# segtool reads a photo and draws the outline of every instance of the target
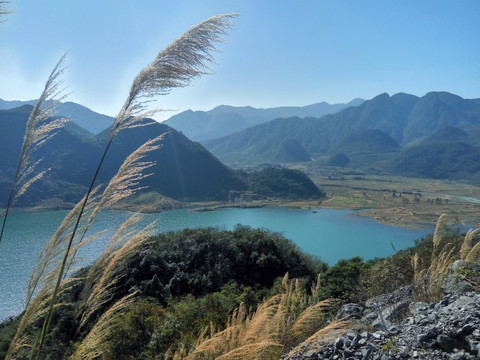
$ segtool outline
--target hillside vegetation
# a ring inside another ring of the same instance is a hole
[[[413,284],[416,298],[425,301],[439,300],[451,264],[456,260],[479,261],[478,229],[463,235],[456,226],[443,215],[439,220],[435,234],[420,239],[413,248],[401,251],[390,257],[366,262],[359,258],[340,261],[331,267],[299,251],[297,247],[280,235],[241,226],[230,232],[211,229],[189,229],[142,239],[132,239],[116,250],[102,257],[91,267],[83,269],[74,277],[74,281],[63,293],[47,344],[46,359],[159,359],[278,359],[281,355],[311,336],[324,339],[336,337],[348,330],[352,322],[333,319],[342,302],[363,302],[374,296],[398,290],[402,286]],[[15,319],[0,325],[1,350],[5,351],[19,321]],[[35,323],[24,334],[35,333]],[[17,358],[24,359],[20,351]],[[472,277],[473,284],[479,279]]]
[[[472,159],[478,158],[479,147],[478,136],[480,125],[480,101],[476,99],[467,99],[445,92],[432,92],[420,97],[401,93],[393,95],[382,94],[357,106],[347,108],[335,114],[326,115],[320,118],[312,117],[303,118],[295,117],[278,119],[248,128],[241,132],[224,137],[202,142],[206,147],[221,160],[227,164],[239,167],[252,167],[266,163],[270,164],[308,162],[312,160],[315,165],[335,165],[336,161],[329,161],[330,157],[343,153],[349,160],[343,159],[340,164],[370,172],[437,178],[459,179],[478,182],[480,178],[478,167],[472,163]],[[280,156],[285,140],[294,143],[302,152],[302,157]],[[459,132],[465,133],[465,137],[459,137]],[[443,138],[438,137],[437,133],[444,134]]]
[[[255,191],[259,196],[280,197],[297,197],[305,198],[325,195],[307,178],[289,170],[278,171],[274,174],[280,182],[284,181],[292,186],[290,190],[284,186],[276,191],[273,179],[267,183],[256,184],[256,179],[265,178],[265,173],[248,175],[228,168],[202,146],[164,124],[147,119],[143,119],[142,126],[123,130],[113,141],[105,163],[98,176],[99,181],[106,184],[117,171],[127,156],[148,140],[164,134],[160,148],[148,155],[144,160],[156,162],[150,169],[152,175],[142,180],[142,186],[147,186],[149,191],[155,192],[172,201],[165,201],[166,206],[171,206],[177,201],[228,200],[231,192]],[[65,126],[59,129],[54,137],[35,153],[35,159],[42,159],[38,170],[50,169],[40,183],[34,185],[18,202],[18,206],[42,206],[46,208],[69,208],[83,196],[109,137],[109,128],[96,136],[70,121]],[[6,130],[0,134],[0,150],[6,154],[19,154],[27,119],[33,107],[26,105],[12,110],[0,110],[0,125]],[[12,155],[3,157],[0,161],[0,199],[7,199],[18,158]]]

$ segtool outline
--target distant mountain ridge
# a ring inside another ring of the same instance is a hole
[[[354,107],[347,108],[335,114],[326,115],[320,118],[303,118],[295,117],[278,119],[246,129],[241,132],[217,139],[202,142],[205,146],[224,162],[238,167],[243,164],[276,163],[273,149],[288,138],[295,141],[313,158],[317,158],[330,152],[349,136],[369,130],[379,130],[404,147],[417,143],[444,127],[455,127],[465,130],[480,127],[480,99],[469,100],[446,92],[431,92],[422,97],[401,93],[390,96],[385,93]]]
[[[196,111],[188,110],[174,116],[163,122],[183,133],[192,140],[199,141],[204,141],[221,137],[243,130],[249,127],[264,123],[279,118],[286,118],[294,116],[302,117],[320,117],[324,115],[336,113],[348,107],[360,105],[364,100],[360,99],[355,99],[345,104],[329,104],[325,102],[318,103],[301,107],[291,106],[268,108],[255,108],[250,106],[238,107],[223,105],[218,106],[211,110],[207,111]]]
[[[285,169],[282,173],[264,173],[260,176],[230,169],[198,143],[190,140],[184,135],[166,125],[150,119],[143,119],[145,126],[122,130],[114,139],[98,177],[98,184],[106,184],[116,172],[126,157],[147,141],[164,133],[160,148],[148,154],[143,161],[152,161],[156,164],[147,170],[150,175],[142,181],[141,186],[147,186],[149,191],[156,192],[170,204],[179,201],[228,200],[232,191],[237,195],[249,190],[251,196],[270,196],[323,197],[324,195],[303,172]],[[19,200],[17,205],[23,207],[40,205],[46,208],[68,208],[80,200],[88,186],[110,134],[109,128],[95,136],[70,120],[54,136],[35,152],[32,160],[42,159],[38,171],[51,168],[43,178],[32,186]],[[0,206],[4,206],[13,180],[27,120],[32,109],[31,104],[8,110],[0,110],[0,152],[5,155],[0,158]],[[269,175],[292,187],[290,193],[283,188],[275,190]],[[257,186],[259,181],[268,181],[262,186]],[[253,187],[261,192],[251,193]],[[152,198],[147,199],[150,203]]]
[[[95,112],[84,106],[73,102],[60,102],[57,106],[57,111],[55,115],[67,117],[78,125],[94,134],[97,134],[109,127],[113,121],[112,117]],[[30,105],[34,106],[37,100],[23,101],[17,101],[19,100],[9,101],[0,99],[0,110],[6,110],[16,108],[25,105]]]

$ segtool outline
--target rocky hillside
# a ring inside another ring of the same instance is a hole
[[[480,355],[480,292],[473,292],[470,284],[465,283],[466,287],[458,285],[447,290],[440,302],[415,302],[411,286],[394,293],[382,295],[368,300],[364,306],[357,304],[345,304],[337,314],[337,322],[343,321],[342,328],[345,330],[336,333],[334,339],[325,341],[325,336],[312,337],[283,357],[282,360],[359,359],[391,360],[410,359],[454,359],[459,360],[478,359]],[[459,276],[454,271],[451,276]],[[480,275],[480,266],[476,270]]]

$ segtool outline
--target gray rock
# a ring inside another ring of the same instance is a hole
[[[444,351],[449,352],[453,352],[454,349],[458,346],[457,341],[449,336],[444,334],[441,334],[437,336],[436,340],[438,344]]]
[[[451,265],[449,273],[446,278],[444,285],[443,290],[445,294],[464,294],[470,292],[474,290],[472,283],[477,283],[480,278],[480,264],[478,263],[467,262],[463,260],[457,260]]]
[[[349,303],[342,306],[338,312],[337,311],[336,319],[347,318],[357,318],[357,319],[361,318],[363,312],[363,308],[361,305],[353,303]]]
[[[476,328],[474,324],[472,323],[468,323],[462,327],[458,333],[458,335],[469,335],[473,333]]]

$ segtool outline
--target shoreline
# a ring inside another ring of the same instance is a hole
[[[191,212],[205,212],[228,208],[247,209],[269,207],[286,207],[294,209],[305,209],[314,212],[318,209],[351,210],[358,216],[371,218],[373,220],[386,225],[417,229],[433,227],[436,223],[438,217],[433,218],[429,221],[425,218],[417,216],[406,210],[397,208],[371,208],[360,206],[341,206],[329,203],[330,199],[320,198],[322,199],[298,200],[275,199],[237,203],[217,201],[188,203],[189,204],[184,206],[155,206],[154,204],[147,207],[137,204],[125,203],[112,207],[106,210],[138,212],[147,214],[158,213],[165,211],[177,209],[184,209]],[[10,211],[21,211],[33,213],[47,211],[68,211],[72,208],[64,207],[47,207],[38,206],[34,207],[15,208]]]
[[[256,208],[272,206],[279,206],[302,209],[334,209],[355,211],[358,216],[368,217],[382,224],[407,228],[423,228],[435,226],[439,217],[444,213],[458,219],[458,224],[480,227],[480,188],[458,182],[440,181],[395,177],[373,176],[360,179],[344,177],[341,181],[323,178],[315,178],[316,184],[328,194],[328,198],[302,199],[295,200],[275,198],[237,203],[222,201],[183,202],[166,198],[155,192],[144,193],[133,197],[128,201],[120,202],[109,210],[120,210],[147,213],[157,213],[168,210],[177,209],[186,209],[193,212],[202,211],[213,211],[224,208]],[[39,212],[43,211],[66,210],[73,208],[74,204],[63,203],[58,206],[54,206],[50,203],[33,207],[15,208],[11,211]]]

